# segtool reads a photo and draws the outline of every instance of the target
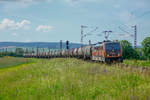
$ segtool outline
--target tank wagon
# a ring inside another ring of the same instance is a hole
[[[47,52],[40,53],[24,54],[24,57],[28,57],[43,58],[49,58],[64,57],[64,58],[67,57],[71,57],[85,59],[86,61],[86,59],[94,61],[105,62],[107,63],[115,61],[122,62],[123,62],[122,55],[122,48],[119,42],[105,41],[104,42],[100,42],[96,44],[93,45],[83,46],[79,48],[70,49],[62,50],[54,50]]]

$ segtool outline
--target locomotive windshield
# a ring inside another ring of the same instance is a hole
[[[118,43],[106,43],[105,48],[105,49],[109,51],[114,50],[118,50],[116,51],[120,50],[120,44]]]

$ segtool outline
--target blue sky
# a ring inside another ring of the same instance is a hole
[[[145,37],[150,36],[150,0],[0,0],[0,41],[6,41],[29,42],[57,42],[61,40],[65,41],[68,40],[72,42],[80,42],[80,26],[85,25],[89,27],[84,29],[85,34],[98,27],[98,29],[94,32],[91,33],[93,34],[84,38],[84,43],[88,43],[88,40],[92,40],[93,43],[104,40],[104,36],[102,31],[109,30],[113,31],[109,37],[109,39],[114,40],[123,40],[125,39],[133,43],[133,36],[134,30],[130,27],[137,24],[138,40],[139,45]],[[97,34],[102,34],[98,37]],[[118,29],[119,26],[122,30]]]

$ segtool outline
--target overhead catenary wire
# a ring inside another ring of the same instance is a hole
[[[84,29],[87,28],[93,28],[93,27],[92,27],[81,25],[81,47],[83,44],[84,40],[83,39],[87,36],[92,35],[92,33],[96,31],[98,28],[99,27],[94,27],[95,28],[94,29],[86,33],[85,31],[84,33]]]

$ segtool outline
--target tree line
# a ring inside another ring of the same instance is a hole
[[[142,42],[142,48],[138,48],[134,49],[131,44],[131,43],[126,40],[122,40],[121,42],[123,54],[123,58],[126,59],[135,59],[146,60],[150,60],[150,37],[145,38]]]
[[[0,52],[0,57],[7,56],[19,57],[23,57],[24,52],[23,48],[16,48],[15,52],[10,51]]]

